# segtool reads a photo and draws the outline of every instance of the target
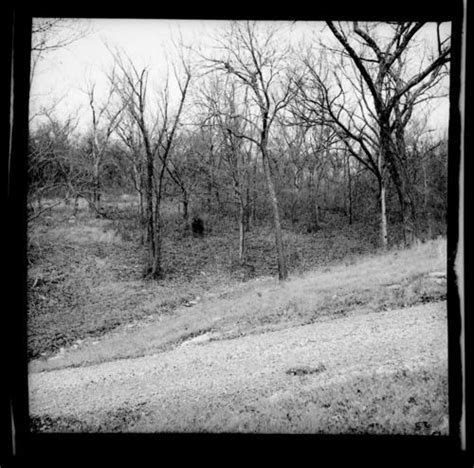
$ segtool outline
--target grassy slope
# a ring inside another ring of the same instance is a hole
[[[198,273],[188,277],[175,277],[159,283],[142,282],[139,278],[140,262],[132,243],[126,243],[109,230],[103,221],[89,220],[86,225],[55,227],[47,232],[49,236],[55,235],[56,249],[49,257],[44,254],[41,265],[44,282],[32,287],[37,270],[31,269],[31,313],[29,319],[29,340],[31,357],[38,357],[40,350],[47,356],[61,346],[74,344],[75,340],[99,341],[94,348],[76,343],[67,358],[48,362],[47,368],[96,362],[112,359],[143,355],[154,351],[167,349],[187,339],[207,333],[209,339],[229,338],[313,322],[323,317],[359,312],[392,309],[446,298],[446,279],[429,276],[430,272],[446,270],[445,241],[441,239],[416,246],[411,249],[363,255],[304,273],[293,273],[288,281],[280,284],[272,277],[264,276],[241,282],[221,263],[225,253],[220,250],[219,243],[225,241],[217,235],[202,239],[186,239],[182,246],[181,257],[191,257],[193,248],[196,252],[195,257],[186,261],[198,264]],[[197,304],[187,308],[184,303],[197,296],[201,297]],[[62,270],[63,275],[54,283],[51,271]],[[38,299],[42,287],[48,287],[49,295]],[[215,260],[210,266],[204,263],[212,255]],[[307,243],[318,241],[307,235]],[[262,243],[265,238],[262,234],[256,241]],[[67,255],[63,265],[57,260]],[[42,368],[46,365],[36,363],[34,368]],[[192,247],[186,252],[186,242]],[[41,302],[49,302],[46,308]]]
[[[33,248],[30,252],[33,264],[29,271],[29,339],[30,355],[35,358],[45,351],[47,357],[61,346],[74,343],[77,338],[99,341],[96,346],[75,345],[77,349],[69,349],[61,360],[36,360],[31,363],[31,370],[51,369],[144,354],[173,346],[187,339],[207,332],[210,339],[228,338],[298,325],[345,314],[387,309],[446,299],[446,281],[429,273],[446,271],[446,242],[441,239],[403,250],[352,256],[349,260],[338,262],[343,253],[358,251],[355,241],[345,242],[346,235],[293,236],[292,252],[298,251],[301,261],[293,262],[291,279],[281,284],[268,275],[241,282],[227,262],[229,239],[214,233],[203,239],[189,239],[168,243],[169,260],[175,269],[180,265],[186,274],[175,273],[160,284],[140,281],[140,255],[135,239],[125,240],[113,230],[108,222],[86,218],[74,224],[66,224],[62,219],[54,219],[32,232]],[[447,387],[445,366],[440,363],[440,368],[399,374],[385,379],[366,376],[310,394],[300,393],[278,403],[278,411],[261,412],[257,419],[243,409],[236,430],[257,431],[266,428],[286,432],[299,431],[302,425],[310,430],[334,433],[349,432],[431,434],[447,434]],[[92,426],[84,421],[44,418],[32,421],[34,428],[44,431],[131,431],[142,410],[132,405]],[[271,237],[263,230],[249,238],[253,245],[271,249]],[[254,257],[259,274],[270,273],[273,261]],[[187,307],[183,303],[197,296],[202,297],[195,306]],[[331,256],[331,246],[337,244],[340,251]],[[309,260],[311,251],[318,268]]]
[[[387,375],[371,374],[355,377],[344,382],[316,388],[295,384],[291,390],[279,392],[272,398],[256,399],[248,395],[243,397],[239,404],[222,404],[218,399],[212,412],[206,415],[200,407],[190,408],[185,421],[176,421],[169,426],[171,431],[197,432],[308,433],[344,434],[393,434],[448,435],[448,392],[446,363],[441,363],[436,368],[412,370],[403,369]],[[31,417],[33,431],[48,432],[152,432],[156,430],[156,413],[150,410],[144,402],[132,402],[113,411],[88,415],[88,419],[79,419],[76,415],[53,417],[47,415]]]

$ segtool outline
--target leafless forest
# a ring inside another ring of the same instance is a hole
[[[354,309],[387,310],[446,300],[443,246],[446,238],[450,47],[450,23],[389,23],[343,22],[299,23],[235,21],[217,25],[200,41],[192,41],[178,32],[170,36],[166,63],[144,63],[113,42],[107,42],[108,60],[100,72],[76,79],[83,99],[81,110],[70,105],[66,113],[54,99],[39,105],[39,94],[31,93],[28,168],[28,243],[29,279],[28,353],[31,360],[45,359],[72,346],[143,321],[166,317],[177,329],[156,346],[179,342],[219,328],[204,315],[191,316],[201,302],[227,294],[243,294],[258,281],[274,281],[277,288],[306,275],[346,265],[361,282],[347,282],[343,293],[337,287],[337,274],[311,301],[302,289],[290,308],[281,294],[275,307],[256,310],[247,299],[232,328],[226,321],[228,336],[258,332],[258,328],[313,323],[316,308],[332,316]],[[33,91],[39,68],[47,58],[84,40],[91,34],[89,23],[65,19],[36,19],[33,24],[30,83]],[[366,273],[353,265],[373,254],[389,259],[395,283],[378,284],[376,278],[384,276],[383,263]],[[416,426],[418,431],[442,430],[432,422]],[[397,260],[397,254],[418,264],[409,270]],[[446,378],[435,375],[432,388],[445,388]],[[436,400],[435,409],[448,403]]]

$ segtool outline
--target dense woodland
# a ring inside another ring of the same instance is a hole
[[[166,79],[161,84],[150,79],[150,68],[137,65],[123,50],[110,48],[115,66],[106,73],[106,93],[90,80],[82,84],[88,103],[88,122],[80,127],[77,114],[60,117],[52,107],[31,116],[28,164],[28,222],[35,223],[57,204],[67,202],[74,216],[85,199],[92,215],[121,222],[124,230],[140,232],[136,239],[143,251],[143,277],[165,279],[166,237],[206,236],[210,231],[238,232],[238,245],[232,254],[241,268],[249,264],[247,240],[254,230],[271,227],[274,243],[274,259],[280,280],[288,277],[288,253],[291,241],[283,232],[313,234],[338,228],[365,235],[370,247],[384,249],[446,234],[448,129],[431,129],[428,117],[442,97],[446,99],[449,81],[450,37],[447,24],[327,22],[324,42],[312,36],[296,46],[285,39],[285,27],[278,23],[232,22],[207,49],[177,41]],[[32,57],[33,66],[49,51],[68,44],[65,40],[54,42],[56,28],[65,28],[62,20],[34,22]],[[71,42],[76,39],[72,22],[69,30]],[[132,199],[132,205],[120,203]]]

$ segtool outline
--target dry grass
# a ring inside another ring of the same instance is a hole
[[[392,309],[433,301],[445,300],[446,296],[446,278],[431,277],[430,272],[443,272],[446,268],[446,240],[438,239],[400,251],[394,251],[362,257],[348,265],[341,264],[294,276],[282,284],[272,278],[259,278],[243,283],[232,285],[222,284],[201,295],[200,299],[194,306],[186,307],[177,287],[166,290],[165,286],[153,286],[154,290],[142,289],[143,283],[137,281],[134,285],[140,297],[130,296],[133,283],[127,283],[127,289],[121,289],[113,285],[96,287],[98,302],[96,308],[101,308],[120,297],[126,315],[135,300],[140,300],[140,313],[148,317],[128,315],[128,322],[121,322],[114,332],[106,336],[94,347],[79,348],[57,363],[58,366],[73,366],[135,356],[141,356],[155,351],[169,349],[189,339],[206,333],[211,340],[233,338],[248,334],[260,333],[314,322],[318,320],[349,314]],[[154,315],[153,311],[165,305],[169,307],[167,314]],[[53,368],[57,364],[50,362],[46,368]],[[189,291],[189,284],[183,286]]]
[[[430,271],[444,271],[446,267],[446,242],[442,239],[421,244],[407,250],[368,254],[356,232],[350,237],[348,231],[320,232],[315,236],[286,232],[292,274],[289,280],[280,285],[274,278],[275,270],[271,229],[263,227],[249,234],[248,262],[253,266],[253,278],[234,269],[233,253],[236,249],[237,232],[220,232],[217,227],[203,238],[183,237],[172,220],[167,223],[167,235],[164,247],[167,278],[159,283],[142,281],[142,251],[136,237],[136,223],[129,216],[115,221],[92,218],[82,211],[76,218],[71,218],[70,209],[59,208],[29,229],[29,291],[28,338],[30,359],[48,355],[81,340],[99,337],[114,330],[119,334],[110,338],[114,351],[92,359],[140,355],[152,349],[163,349],[206,331],[214,332],[214,338],[231,337],[312,322],[330,314],[338,315],[357,310],[380,310],[444,299],[446,295],[446,282],[428,277]],[[183,306],[197,297],[201,298],[191,307]],[[127,340],[123,340],[120,333],[127,326]]]
[[[296,326],[343,315],[385,310],[446,299],[446,277],[429,274],[446,271],[446,240],[441,238],[401,250],[369,253],[361,247],[362,241],[340,232],[305,235],[286,232],[292,275],[283,283],[275,281],[271,231],[263,228],[249,236],[249,258],[255,267],[255,277],[242,282],[232,269],[232,255],[236,242],[236,233],[225,234],[216,229],[201,239],[176,237],[170,224],[166,243],[168,279],[159,283],[141,280],[142,257],[132,224],[122,223],[122,228],[107,220],[93,219],[82,213],[71,222],[66,210],[57,212],[30,230],[29,306],[28,325],[29,352],[32,359],[30,370],[34,371],[95,363],[167,350],[193,338],[219,340]],[[310,392],[306,389],[260,406],[240,405],[237,415],[223,409],[210,422],[209,430],[253,432],[286,432],[447,434],[447,393],[446,368],[401,372],[389,376],[363,375]],[[42,431],[132,431],[137,420],[141,420],[140,429],[146,431],[146,419],[142,420],[142,408],[132,405],[120,409],[116,414],[99,415],[88,424],[78,420],[45,418],[33,420],[33,427]],[[70,347],[62,359],[44,360],[63,347]]]
[[[217,406],[211,414],[203,415],[200,407],[190,408],[183,421],[173,423],[173,431],[190,432],[293,433],[349,434],[448,435],[448,393],[446,366],[433,369],[421,369],[413,371],[401,370],[389,375],[373,373],[354,377],[345,382],[311,389],[303,388],[284,391],[256,401],[250,396],[241,396],[234,405],[224,404]],[[155,414],[141,403],[131,403],[116,410],[88,415],[87,421],[73,417],[33,417],[31,423],[33,431],[46,432],[154,432],[156,428]]]

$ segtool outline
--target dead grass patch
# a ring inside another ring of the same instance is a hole
[[[446,298],[446,282],[442,279],[429,277],[429,272],[446,270],[446,240],[440,239],[415,246],[408,250],[368,253],[361,240],[353,239],[346,233],[307,235],[285,232],[285,240],[290,247],[290,265],[293,272],[289,280],[280,284],[274,278],[273,239],[270,230],[264,227],[248,234],[248,260],[252,273],[243,277],[234,267],[232,254],[237,246],[237,232],[223,233],[217,229],[202,238],[184,237],[174,231],[171,223],[164,243],[166,279],[158,283],[141,280],[143,250],[132,234],[126,241],[113,221],[93,218],[82,212],[69,224],[70,213],[56,209],[52,216],[36,224],[29,229],[28,310],[28,350],[30,358],[48,355],[89,336],[99,336],[129,323],[154,318],[159,320],[160,332],[145,339],[141,335],[132,340],[136,346],[135,354],[140,355],[146,350],[166,347],[195,331],[211,327],[226,338],[313,322],[323,316],[342,314],[355,309],[378,310],[408,306],[423,302],[442,300]],[[132,352],[131,347],[125,344],[113,354],[120,355]],[[198,304],[185,308],[181,306],[197,297],[203,298]],[[125,231],[135,232],[130,219],[130,226]]]

